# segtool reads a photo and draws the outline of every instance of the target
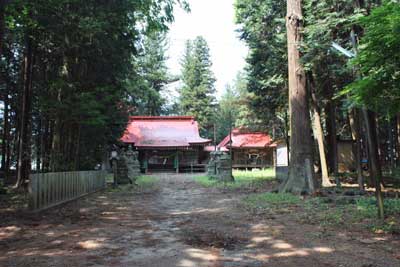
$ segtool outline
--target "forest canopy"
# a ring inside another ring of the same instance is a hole
[[[160,86],[168,81],[164,64],[164,59],[159,57],[159,48],[153,45],[157,42],[162,42],[163,34],[168,28],[168,24],[173,21],[173,9],[178,5],[188,10],[187,3],[173,0],[158,1],[139,1],[133,0],[105,1],[50,0],[52,1],[1,1],[1,47],[0,52],[1,84],[1,96],[4,103],[4,124],[3,133],[2,168],[8,170],[13,166],[17,166],[19,182],[28,175],[32,167],[31,157],[36,160],[32,163],[38,171],[59,171],[92,169],[107,156],[105,152],[121,135],[126,124],[128,115],[137,112],[152,114],[160,113],[161,102],[159,95]],[[141,85],[137,88],[138,80]]]

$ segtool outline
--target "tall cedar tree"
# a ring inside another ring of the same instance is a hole
[[[116,142],[124,129],[130,109],[130,97],[137,99],[142,97],[142,92],[130,93],[126,81],[134,73],[144,76],[134,63],[138,55],[144,36],[167,30],[167,24],[173,20],[173,8],[176,3],[182,3],[187,7],[184,1],[169,0],[139,1],[134,0],[106,1],[48,0],[50,1],[1,1],[0,31],[2,53],[1,60],[1,96],[6,100],[5,117],[3,128],[3,167],[6,173],[13,166],[17,166],[19,180],[18,185],[28,178],[32,159],[36,162],[32,166],[39,171],[64,171],[92,169],[104,160],[108,146]],[[150,88],[158,87],[158,84],[143,88],[147,95],[151,94]],[[155,103],[152,113],[156,113],[159,103]]]
[[[345,96],[337,96],[341,89],[355,79],[352,69],[348,66],[346,58],[331,49],[332,40],[351,50],[350,34],[352,30],[360,34],[363,30],[357,19],[369,14],[371,8],[377,5],[380,1],[369,1],[347,0],[333,1],[304,0],[305,39],[303,43],[299,44],[303,54],[302,61],[307,72],[313,82],[314,99],[313,103],[319,114],[320,134],[319,142],[320,146],[326,141],[329,167],[331,174],[337,174],[338,168],[337,138],[353,138],[355,145],[355,154],[360,188],[363,189],[363,179],[360,165],[362,153],[361,149],[365,150],[365,146],[361,147],[363,137],[360,112]],[[250,51],[247,61],[248,65],[248,90],[255,93],[256,97],[250,101],[250,106],[253,111],[260,116],[265,125],[272,126],[277,125],[282,131],[278,131],[276,137],[285,137],[288,144],[287,117],[287,70],[286,31],[284,17],[286,6],[286,1],[272,1],[236,0],[236,17],[242,39],[248,44]],[[398,140],[399,132],[395,131],[397,135],[390,139]],[[325,151],[325,147],[321,147],[319,151]]]
[[[365,122],[367,134],[367,140],[371,161],[371,173],[375,185],[379,214],[380,219],[384,219],[384,210],[381,189],[381,185],[382,173],[379,165],[378,142],[375,113],[366,110],[373,110],[386,116],[393,117],[399,113],[400,108],[400,93],[399,89],[400,81],[399,69],[400,51],[399,38],[400,20],[400,7],[398,3],[386,2],[383,6],[372,10],[371,15],[360,20],[365,29],[365,34],[361,41],[361,46],[356,58],[353,63],[355,67],[359,69],[360,75],[359,79],[350,84],[344,92],[346,94],[350,94],[352,101],[361,106],[362,112]],[[389,148],[393,151],[393,145]]]
[[[239,71],[232,85],[227,84],[224,93],[218,103],[218,109],[215,120],[217,143],[229,134],[232,122],[232,127],[244,127],[251,130],[259,131],[266,130],[261,121],[250,107],[250,103],[254,98],[254,94],[247,91],[247,80],[245,74]]]
[[[369,13],[369,9],[381,1],[337,0],[329,0],[325,1],[311,0],[304,1],[305,25],[305,36],[303,48],[305,68],[311,77],[315,94],[316,106],[325,116],[321,116],[321,124],[325,124],[326,137],[327,151],[327,157],[329,165],[330,174],[338,178],[338,150],[337,137],[339,136],[343,139],[348,139],[353,138],[355,144],[354,149],[355,158],[359,158],[355,162],[361,191],[363,188],[363,180],[360,162],[361,162],[361,134],[359,125],[362,123],[360,115],[360,111],[353,107],[346,97],[337,97],[339,91],[348,84],[355,79],[352,68],[349,67],[347,58],[331,49],[332,40],[348,49],[352,49],[350,38],[350,34],[352,30],[359,34],[363,31],[358,22],[358,18],[365,16]],[[340,183],[339,178],[336,183]]]
[[[314,180],[313,157],[313,145],[311,135],[310,119],[308,103],[308,94],[306,84],[306,77],[304,69],[301,62],[301,55],[299,48],[303,39],[303,29],[302,0],[287,0],[287,14],[286,19],[288,52],[288,71],[290,126],[291,137],[290,140],[290,146],[291,150],[288,179],[284,181],[281,187],[281,191],[287,192],[302,193],[302,192],[311,193],[315,190]]]
[[[180,92],[179,104],[182,114],[195,116],[200,125],[200,132],[205,137],[212,138],[213,134],[212,130],[215,113],[216,101],[215,94],[216,90],[214,85],[215,81],[214,75],[211,69],[212,64],[208,45],[204,37],[198,36],[193,41],[187,40],[185,50],[182,62],[182,79],[183,85]]]
[[[147,115],[156,116],[161,114],[164,112],[163,108],[165,101],[161,94],[161,93],[165,86],[171,80],[166,63],[167,59],[166,54],[166,45],[165,34],[161,32],[157,32],[144,37],[143,43],[139,50],[139,54],[137,58],[133,63],[136,70],[126,82],[126,85],[128,89],[129,103],[133,108],[130,113],[133,115]]]
[[[240,38],[245,41],[249,48],[249,53],[246,59],[248,64],[246,68],[247,90],[252,96],[248,99],[247,104],[257,117],[256,128],[265,128],[270,130],[272,135],[272,128],[276,129],[276,137],[287,138],[287,109],[288,105],[287,100],[287,83],[287,51],[285,22],[286,0],[268,0],[264,1],[250,0],[236,0],[235,4],[236,18],[236,22],[239,27]]]

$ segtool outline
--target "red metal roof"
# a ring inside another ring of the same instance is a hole
[[[140,148],[149,148],[188,147],[194,144],[207,144],[212,141],[199,136],[198,124],[192,116],[131,116],[127,127],[121,140],[123,143],[131,143]]]
[[[272,141],[269,135],[265,133],[261,132],[246,132],[245,133],[243,129],[234,129],[232,132],[232,147],[235,148],[257,148],[272,147],[277,145],[272,144]],[[228,134],[220,143],[217,147],[229,147],[230,135]]]

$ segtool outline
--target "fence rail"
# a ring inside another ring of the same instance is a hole
[[[30,174],[30,180],[29,191],[30,197],[29,206],[30,210],[37,211],[42,210],[70,201],[105,188],[106,184],[106,171],[81,171],[79,172],[68,172],[46,173]]]

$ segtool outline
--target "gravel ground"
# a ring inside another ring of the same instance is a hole
[[[389,267],[400,266],[399,238],[394,236],[375,235],[366,231],[337,229],[322,232],[316,225],[298,223],[295,219],[295,214],[286,213],[271,216],[267,214],[255,215],[243,209],[240,199],[246,196],[247,192],[224,192],[211,188],[204,188],[195,183],[190,175],[158,174],[159,184],[150,190],[137,191],[131,190],[110,190],[94,194],[78,201],[36,216],[26,214],[11,216],[9,212],[0,222],[0,266],[89,266],[200,267],[204,266],[215,267],[298,266]]]

